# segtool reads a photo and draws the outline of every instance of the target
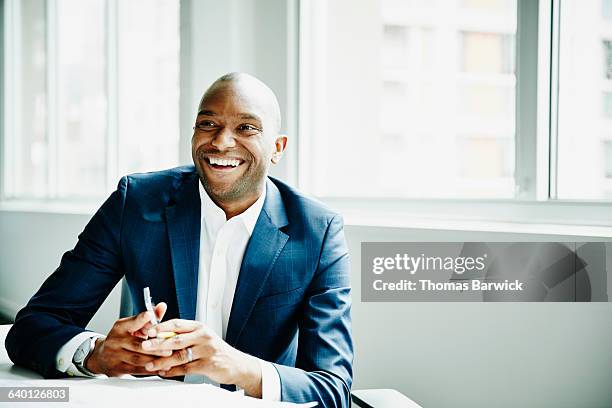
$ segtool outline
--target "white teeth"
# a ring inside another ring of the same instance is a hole
[[[240,161],[236,159],[222,159],[213,157],[209,157],[209,160],[210,164],[214,164],[218,165],[227,166],[237,167],[240,163]]]

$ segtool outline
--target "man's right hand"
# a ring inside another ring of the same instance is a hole
[[[152,374],[144,368],[147,363],[153,361],[158,356],[170,356],[173,351],[155,352],[148,352],[143,350],[141,343],[147,338],[146,333],[151,324],[151,312],[146,311],[137,315],[117,320],[105,339],[97,339],[93,353],[85,362],[85,368],[96,374],[104,374],[110,377],[128,374]],[[160,322],[167,309],[166,304],[161,302],[154,308]]]

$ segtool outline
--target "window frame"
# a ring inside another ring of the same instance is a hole
[[[5,70],[5,33],[7,20],[5,17],[5,0],[0,0],[0,20],[3,24],[4,29],[0,29],[0,81],[3,90],[0,94],[0,204],[2,201],[4,196],[5,184],[4,177],[7,158],[5,152],[5,133],[4,129],[6,121],[5,114],[5,96],[6,88],[5,77],[6,79]]]
[[[560,0],[517,0],[516,88],[515,183],[517,195],[510,199],[416,198],[316,197],[345,214],[349,224],[368,225],[440,228],[439,221],[459,221],[458,228],[464,229],[493,228],[500,231],[517,230],[510,224],[523,225],[519,231],[532,231],[536,225],[562,225],[612,227],[611,200],[573,200],[557,198],[557,126],[559,43],[559,14]],[[313,109],[309,94],[325,84],[313,80],[322,68],[311,56],[313,51],[312,35],[325,36],[323,30],[313,30],[311,22],[322,17],[315,10],[324,0],[300,1],[300,60],[314,65],[307,68],[300,64],[300,109],[299,135],[312,134]],[[299,187],[308,191],[311,185],[307,159],[312,148],[305,140],[299,143]],[[605,236],[612,236],[612,230],[598,231]]]
[[[522,185],[515,199],[427,199],[340,197],[317,197],[343,213],[348,224],[425,228],[441,228],[446,224],[449,229],[510,231],[519,228],[544,231],[546,225],[585,226],[591,231],[598,227],[612,227],[611,201],[601,200],[557,200],[555,187],[556,165],[548,157],[555,158],[557,84],[554,77],[558,63],[558,46],[559,0],[517,0],[517,105],[516,178]],[[308,29],[316,15],[308,14],[305,6],[322,0],[289,0],[285,32],[287,36],[286,45],[287,96],[286,106],[291,140],[288,163],[279,175],[302,189],[308,190],[308,160],[310,147],[306,139],[299,136],[311,134],[312,107],[304,102],[312,90],[307,85],[312,78],[312,69],[322,69],[316,66],[305,68],[304,63],[312,50]],[[17,0],[0,0],[0,13],[5,29],[0,35],[0,68],[5,91],[0,92],[0,160],[0,175],[5,176],[10,170],[9,144],[13,141],[6,137],[12,118],[8,117],[5,102],[10,94],[10,69],[5,62],[11,50],[7,48],[6,34],[15,20],[9,17],[10,3]],[[91,214],[96,208],[99,200],[71,201],[64,199],[13,199],[6,196],[6,177],[0,177],[0,210],[57,212]],[[193,67],[182,65],[191,61],[184,54],[188,47],[183,45],[183,36],[189,37],[188,26],[181,26],[181,91],[192,89],[187,86],[195,79],[183,75]],[[181,95],[180,123],[181,147],[188,141],[184,119],[193,106],[184,106],[187,98]],[[526,48],[520,44],[533,38],[534,33],[538,33],[537,47]],[[108,189],[113,189],[119,175],[109,173],[107,164]],[[190,1],[181,0],[181,23],[189,10]],[[116,12],[117,0],[109,0],[107,12],[109,16]],[[518,102],[535,94],[537,96],[531,106]],[[183,162],[190,157],[179,148],[179,161]],[[107,40],[109,54],[118,39]],[[114,73],[109,59],[107,72],[110,79]],[[522,16],[533,16],[536,9],[538,18],[529,20]],[[537,87],[528,86],[530,79],[537,82]],[[118,148],[116,140],[106,146]],[[612,236],[612,229],[599,232]],[[325,83],[310,82],[317,87]],[[114,128],[109,121],[108,133]],[[113,96],[112,89],[108,94],[109,99]]]
[[[19,177],[14,155],[20,141],[17,115],[21,114],[20,110],[15,108],[18,104],[7,104],[6,101],[14,101],[20,97],[14,86],[21,78],[16,66],[21,22],[19,0],[0,0],[0,19],[3,27],[0,31],[0,80],[2,84],[0,114],[0,210],[17,210],[70,213],[93,213],[98,205],[112,191],[116,189],[117,183],[121,176],[119,168],[119,113],[121,108],[119,97],[119,25],[120,21],[119,0],[104,0],[105,64],[104,88],[108,107],[105,115],[106,129],[104,137],[104,177],[103,190],[98,196],[60,196],[58,174],[63,155],[58,146],[57,99],[57,12],[58,0],[45,0],[46,84],[47,103],[46,138],[48,153],[46,193],[43,197],[20,196],[16,194],[14,186]]]
[[[46,78],[47,110],[46,136],[48,152],[47,177],[47,193],[44,198],[30,197],[18,197],[14,192],[14,184],[18,178],[16,171],[17,167],[13,158],[19,138],[8,135],[19,135],[18,120],[13,119],[20,115],[19,109],[4,103],[2,109],[3,119],[0,131],[0,146],[2,161],[0,183],[0,203],[9,208],[19,207],[22,202],[26,208],[31,208],[35,202],[47,205],[51,203],[64,203],[71,207],[80,207],[89,208],[93,202],[97,202],[104,194],[99,197],[58,197],[58,166],[62,159],[58,146],[57,129],[57,72],[56,68],[57,54],[57,0],[45,0]],[[115,188],[119,176],[117,166],[118,155],[117,144],[117,123],[118,107],[116,103],[117,97],[117,58],[118,54],[117,31],[117,0],[105,0],[106,70],[105,89],[109,108],[106,114],[107,129],[105,133],[105,191],[111,191]],[[18,70],[14,69],[14,59],[18,50],[15,44],[19,43],[20,6],[17,0],[2,0],[2,18],[4,29],[2,33],[2,67],[5,71],[2,76],[3,84],[2,101],[15,101],[19,96],[12,85],[20,81]]]

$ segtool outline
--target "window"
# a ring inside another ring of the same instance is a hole
[[[610,16],[610,1],[603,0],[588,2],[568,0],[560,2],[558,133],[557,171],[558,185],[558,198],[567,199],[612,199],[612,181],[610,177],[610,153],[609,148],[612,137],[612,20]]]
[[[4,4],[4,96],[3,181],[5,198],[91,198],[104,196],[115,187],[119,177],[130,172],[155,170],[176,165],[178,161],[179,13],[179,0],[55,0],[6,0]]]
[[[312,34],[303,41],[306,69],[301,77],[307,90],[302,95],[302,146],[308,153],[302,155],[301,184],[316,195],[331,197],[471,197],[508,198],[514,195],[515,90],[516,86],[515,70],[516,2],[503,0],[428,1],[373,0],[361,2],[358,8],[349,0],[338,0],[331,2],[308,2],[302,14],[311,13],[310,25]]]
[[[302,5],[301,134],[300,184],[316,196],[333,197],[457,198],[543,200],[612,200],[612,60],[612,0],[543,0],[464,0],[442,1],[397,0],[368,0],[353,8],[349,0],[329,2],[315,0]]]

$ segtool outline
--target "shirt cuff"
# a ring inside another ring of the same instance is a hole
[[[91,377],[81,372],[73,363],[73,357],[80,345],[86,340],[92,337],[100,338],[104,338],[105,336],[94,332],[86,331],[76,335],[61,347],[56,356],[56,367],[58,371],[65,372],[70,376]]]
[[[281,386],[280,377],[275,367],[269,362],[259,359],[262,375],[262,400],[275,401],[281,401]]]

